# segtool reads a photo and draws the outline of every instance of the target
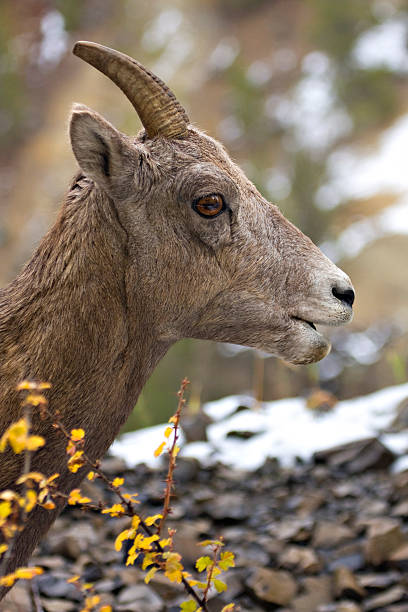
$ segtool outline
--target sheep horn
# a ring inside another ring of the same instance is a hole
[[[185,111],[169,88],[156,76],[132,58],[115,50],[93,42],[81,41],[75,44],[73,53],[103,73],[115,83],[125,94],[137,112],[149,138],[160,136],[171,138],[181,138],[186,135],[189,119]]]

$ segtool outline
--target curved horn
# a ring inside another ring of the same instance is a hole
[[[109,77],[125,94],[137,112],[149,138],[156,136],[163,136],[169,138],[181,138],[186,134],[189,119],[185,111],[169,88],[156,76],[131,57],[99,44],[85,41],[75,43],[73,53]]]

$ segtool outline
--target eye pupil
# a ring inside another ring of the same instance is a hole
[[[193,207],[201,216],[210,217],[216,216],[222,212],[225,208],[225,204],[223,199],[221,195],[217,194],[213,194],[199,198],[194,202]]]

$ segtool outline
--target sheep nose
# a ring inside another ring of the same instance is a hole
[[[349,288],[346,289],[334,286],[332,289],[333,296],[338,299],[338,300],[344,304],[346,304],[350,307],[352,307],[355,298],[355,294],[353,289]]]

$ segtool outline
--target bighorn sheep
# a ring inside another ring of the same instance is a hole
[[[242,344],[260,349],[298,365],[318,361],[326,355],[330,345],[313,324],[339,325],[351,320],[354,294],[349,278],[323,255],[319,249],[262,196],[229,157],[222,146],[190,123],[185,111],[165,84],[133,59],[96,43],[78,42],[73,52],[106,75],[123,90],[136,110],[145,129],[135,137],[125,136],[94,111],[82,105],[74,105],[70,126],[71,145],[80,169],[71,185],[56,222],[18,277],[0,293],[0,432],[21,414],[15,385],[23,379],[51,381],[50,405],[59,408],[65,427],[86,430],[86,450],[93,459],[103,455],[126,420],[152,370],[174,342],[187,337]],[[65,441],[57,436],[49,423],[34,419],[34,429],[46,438],[46,445],[34,454],[32,468],[49,474],[60,472],[60,488],[66,492],[79,485],[85,470],[73,474],[66,469]],[[17,539],[8,571],[25,562],[62,507],[51,512],[38,508],[30,513],[26,526]],[[18,456],[1,454],[0,489],[12,487],[22,468]]]

